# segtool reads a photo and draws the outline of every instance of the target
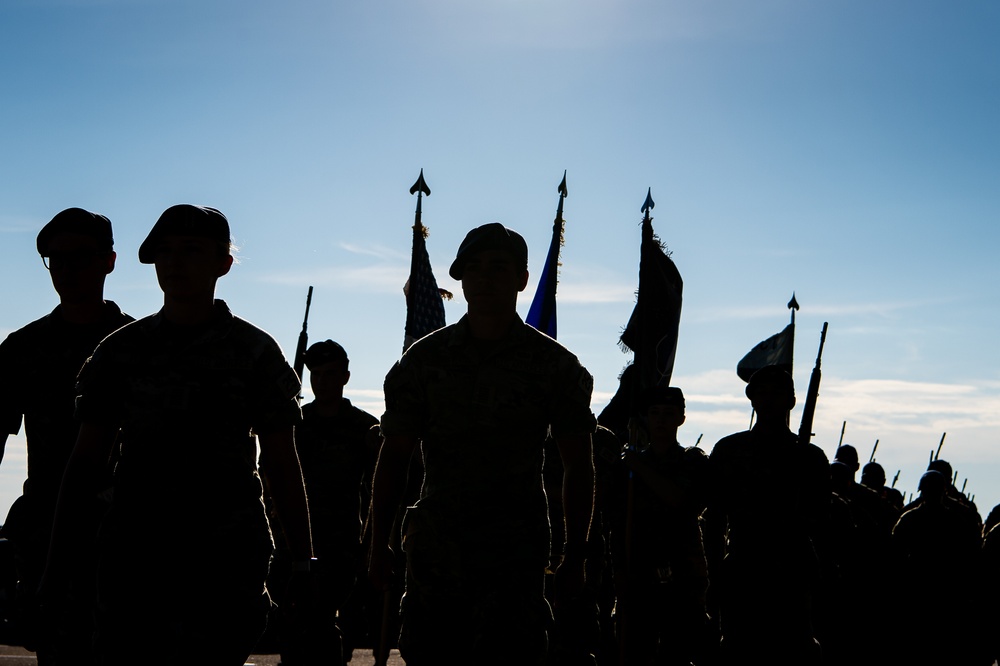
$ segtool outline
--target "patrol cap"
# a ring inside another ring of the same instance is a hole
[[[527,244],[521,235],[499,223],[490,223],[476,228],[469,231],[459,248],[455,259],[449,269],[449,275],[456,280],[461,280],[465,264],[471,255],[484,250],[501,250],[511,253],[522,267],[526,269],[527,265]]]
[[[114,242],[111,222],[107,217],[78,208],[74,207],[63,210],[55,215],[39,232],[36,239],[36,248],[40,255],[46,256],[49,243],[54,236],[60,233],[72,233],[85,235],[94,238],[104,247],[111,251]]]
[[[171,207],[163,212],[139,248],[138,254],[140,262],[146,264],[154,263],[156,243],[166,235],[182,235],[206,238],[226,245],[230,244],[230,230],[227,218],[218,210],[214,208],[189,204],[180,204]]]
[[[676,387],[665,387],[657,386],[644,389],[640,398],[640,410],[642,414],[646,414],[652,405],[671,405],[680,407],[683,411],[685,407],[685,401],[684,396],[680,388]]]
[[[751,377],[745,390],[747,397],[752,398],[754,392],[763,384],[770,384],[787,391],[790,395],[794,397],[794,382],[792,377],[783,367],[776,365],[768,365],[756,371]]]
[[[347,354],[343,347],[333,340],[327,339],[327,340],[315,343],[306,350],[304,361],[307,368],[311,371],[315,368],[330,362],[336,361],[341,362],[346,366],[349,361]]]

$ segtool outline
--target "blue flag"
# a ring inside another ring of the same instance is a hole
[[[562,219],[557,219],[553,227],[553,233],[543,270],[532,302],[525,321],[530,325],[554,339],[557,337],[556,310],[556,293],[558,278],[559,255],[562,242]]]

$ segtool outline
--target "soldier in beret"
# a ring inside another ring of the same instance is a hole
[[[103,295],[106,278],[115,268],[112,225],[107,217],[78,208],[68,208],[57,215],[39,231],[35,244],[59,297],[59,304],[51,313],[10,334],[0,345],[0,459],[8,434],[17,434],[24,418],[29,473],[20,498],[16,500],[4,522],[2,535],[14,545],[18,577],[19,601],[23,607],[32,605],[45,563],[59,486],[77,436],[74,408],[76,376],[103,337],[133,320]],[[84,539],[77,544],[79,550],[72,594],[60,610],[61,621],[55,627],[27,626],[26,643],[38,652],[39,664],[87,663],[93,625],[89,619],[93,601],[93,568],[87,564],[93,543]],[[80,511],[93,532],[107,505],[95,493],[83,499],[87,509]],[[102,490],[110,484],[110,468],[106,466],[95,470],[94,485]]]
[[[593,507],[594,482],[591,437],[597,423],[589,407],[593,380],[575,356],[557,342],[523,323],[516,313],[516,296],[527,284],[527,248],[523,237],[496,222],[473,229],[465,238],[448,273],[461,283],[469,311],[458,323],[439,330],[414,343],[388,373],[385,382],[386,411],[380,422],[385,441],[378,461],[373,489],[370,576],[377,589],[385,589],[391,573],[390,532],[411,455],[420,441],[425,473],[419,501],[408,509],[403,529],[407,566],[400,651],[408,664],[540,664],[544,659],[551,614],[543,593],[550,538],[541,474],[543,443],[550,430],[565,468],[562,487],[566,540],[563,557],[554,577],[555,603],[578,596],[583,589],[586,545]]]

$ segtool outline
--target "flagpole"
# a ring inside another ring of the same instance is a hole
[[[568,195],[566,170],[557,189],[559,196],[556,214],[553,224],[552,235],[544,266],[538,282],[537,288],[526,317],[525,322],[555,339],[557,335],[556,306],[556,293],[560,252],[563,241],[564,224],[563,213],[564,200]]]

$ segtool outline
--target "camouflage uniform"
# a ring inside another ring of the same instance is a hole
[[[487,343],[473,340],[466,318],[417,341],[388,373],[385,382],[386,411],[381,420],[382,434],[420,437],[425,474],[419,501],[409,508],[404,526],[404,549],[407,555],[407,588],[402,604],[403,620],[399,649],[409,664],[448,663],[537,663],[544,658],[547,626],[552,617],[543,595],[544,574],[549,550],[549,531],[541,473],[544,440],[550,427],[553,437],[594,432],[596,421],[589,407],[593,378],[566,348],[518,320],[501,340]]]
[[[138,321],[107,337],[81,372],[77,412],[82,422],[121,428],[112,506],[100,536],[98,644],[108,664],[135,663],[136,656],[157,645],[157,658],[170,659],[170,649],[197,655],[201,663],[236,663],[250,652],[262,630],[269,605],[263,587],[273,546],[263,506],[253,431],[267,432],[292,426],[301,419],[297,403],[298,381],[272,337],[232,314],[223,301],[217,301],[213,320],[198,327],[178,327],[158,313]]]
[[[19,431],[23,414],[27,447],[27,476],[21,497],[15,501],[3,525],[2,535],[14,544],[20,588],[27,604],[36,589],[46,560],[56,501],[65,468],[77,438],[78,424],[73,418],[76,380],[81,367],[104,336],[134,320],[110,301],[105,301],[103,319],[92,324],[75,324],[64,320],[58,306],[49,314],[10,334],[0,345],[0,425],[6,433],[15,434]],[[75,569],[85,577],[76,579],[81,584],[93,575],[83,553],[92,552],[93,544],[82,543]],[[73,659],[81,659],[78,646],[89,642],[89,628],[78,618],[67,628],[86,633],[75,642],[65,637],[76,649]],[[89,514],[94,522],[92,532],[96,532],[97,524],[107,504],[95,497]],[[73,590],[75,598],[88,609],[93,606],[92,589]],[[110,469],[105,486],[110,485]]]

